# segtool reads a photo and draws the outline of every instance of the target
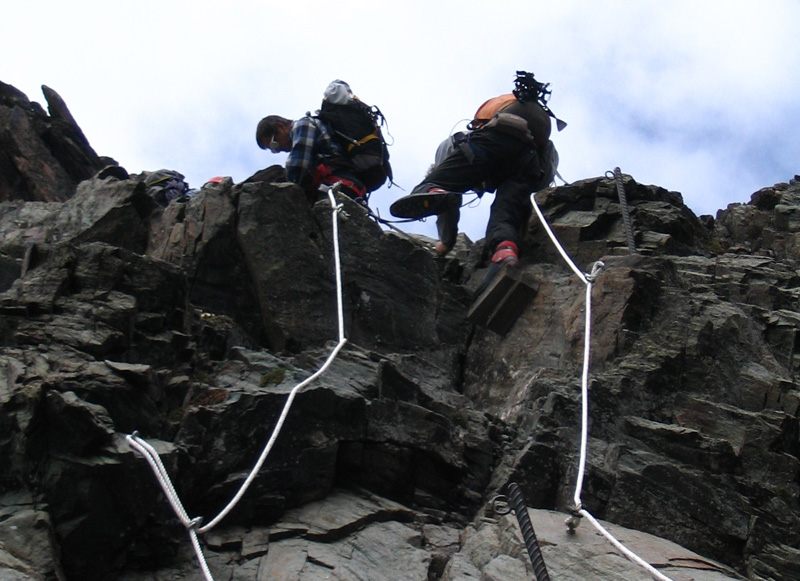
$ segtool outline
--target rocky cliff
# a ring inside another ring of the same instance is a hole
[[[0,579],[172,580],[204,578],[186,530],[172,510],[150,467],[125,437],[136,432],[158,452],[189,517],[213,518],[236,494],[270,438],[290,393],[296,395],[274,446],[244,495],[222,522],[199,540],[214,579],[534,579],[516,520],[499,503],[512,480],[521,486],[552,579],[650,579],[650,574],[624,558],[585,520],[571,535],[563,524],[572,506],[580,459],[585,286],[565,264],[535,216],[522,248],[522,268],[537,282],[536,297],[503,337],[466,320],[473,292],[486,266],[481,244],[462,237],[450,257],[436,258],[428,240],[381,228],[356,204],[341,198],[338,217],[345,343],[324,373],[299,390],[293,389],[327,361],[339,339],[333,211],[326,201],[311,207],[293,184],[225,180],[162,208],[149,197],[144,181],[94,154],[62,101],[49,89],[50,115],[9,85],[0,86],[0,364]],[[762,189],[746,204],[729,206],[715,217],[696,217],[678,193],[623,179],[637,250],[631,255],[615,182],[600,176],[537,193],[536,200],[566,251],[583,270],[604,263],[592,285],[588,439],[582,505],[634,551],[671,579],[800,579],[800,431],[798,427],[800,178]]]

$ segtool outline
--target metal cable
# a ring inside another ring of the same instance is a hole
[[[637,254],[629,210],[628,208],[626,196],[623,184],[621,171],[619,167],[615,167],[613,174],[615,181],[619,200],[622,212],[623,221],[626,233],[628,244],[630,254]]]
[[[520,488],[514,481],[508,484],[509,497],[522,533],[523,537],[534,571],[536,581],[551,581],[530,519],[530,517]]]

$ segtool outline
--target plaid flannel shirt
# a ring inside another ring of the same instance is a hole
[[[343,154],[340,147],[331,137],[330,130],[324,123],[309,116],[305,116],[293,122],[290,130],[291,150],[286,161],[287,177],[289,181],[306,187],[313,179],[316,166],[326,158],[339,157]]]

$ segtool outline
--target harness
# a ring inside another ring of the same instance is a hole
[[[352,165],[341,153],[337,153],[337,144],[331,139],[327,128],[320,119],[308,114],[307,116],[314,124],[322,135],[327,135],[326,145],[330,153],[322,155],[318,164],[310,170],[311,184],[312,191],[316,191],[320,185],[331,186],[339,182],[347,189],[343,192],[357,201],[360,199],[366,202],[369,193],[363,183],[351,177],[344,177],[342,173],[349,174],[354,170],[350,169]],[[348,147],[351,149],[365,142],[378,138],[376,134],[368,135],[358,142],[338,132],[334,133],[344,138],[350,143]]]
[[[331,186],[339,182],[353,194],[345,191],[345,193],[357,201],[360,199],[366,202],[369,196],[365,186],[359,182],[343,177],[336,172],[332,166],[323,162],[316,166],[314,173],[313,187],[315,190],[321,185]]]

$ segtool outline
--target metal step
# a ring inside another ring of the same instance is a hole
[[[524,275],[519,268],[509,267],[504,267],[479,297],[475,300],[468,313],[468,321],[488,329],[500,335],[505,335],[536,294],[532,277]]]

